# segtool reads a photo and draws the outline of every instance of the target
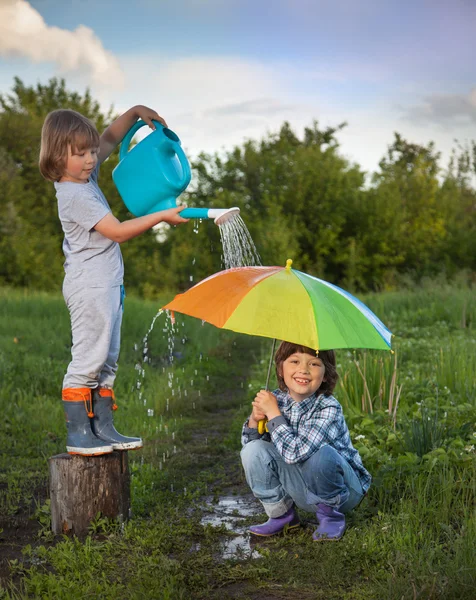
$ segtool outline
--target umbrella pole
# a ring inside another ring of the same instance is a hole
[[[271,352],[268,370],[265,388],[267,392],[269,388],[269,383],[274,356],[275,347],[276,343],[276,339],[273,339],[272,349]],[[266,428],[267,419],[264,419],[258,422],[258,432],[263,435],[267,429]]]
[[[268,392],[271,370],[274,357],[275,347],[276,343],[276,339],[273,339],[272,349],[271,352],[268,370],[265,389]]]

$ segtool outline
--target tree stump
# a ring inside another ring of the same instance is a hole
[[[109,454],[88,457],[77,455],[62,454],[51,457],[49,461],[52,529],[55,534],[68,533],[80,536],[85,535],[91,522],[99,511],[102,516],[114,519],[127,520],[130,508],[130,477],[128,463],[128,453],[123,451],[115,451]]]

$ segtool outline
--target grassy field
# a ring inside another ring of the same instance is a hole
[[[178,318],[174,330],[162,315],[147,334],[159,304],[127,298],[121,360],[116,390],[120,408],[115,419],[120,432],[145,437],[145,450],[131,454],[133,518],[126,524],[112,523],[98,516],[85,540],[51,536],[47,495],[47,459],[64,450],[65,429],[60,396],[61,380],[69,358],[70,342],[68,315],[60,296],[0,289],[0,441],[0,598],[110,599],[135,598],[168,599],[258,598],[266,599],[474,599],[476,586],[474,551],[476,536],[476,303],[474,290],[444,287],[374,296],[364,299],[395,334],[395,354],[338,351],[340,381],[335,393],[344,407],[353,440],[375,480],[365,500],[349,518],[349,527],[343,540],[335,544],[311,543],[312,515],[303,515],[303,530],[223,556],[223,544],[233,539],[233,532],[223,524],[211,524],[204,517],[226,497],[249,498],[239,463],[239,431],[253,393],[265,382],[269,342],[217,330],[194,319]],[[258,503],[253,504],[256,515],[233,515],[241,526],[262,519]]]

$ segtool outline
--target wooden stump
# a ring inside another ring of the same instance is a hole
[[[52,529],[55,534],[72,533],[81,536],[86,534],[90,523],[100,510],[102,516],[122,520],[127,520],[130,508],[130,477],[128,463],[128,453],[123,451],[115,451],[109,454],[87,457],[76,455],[62,454],[53,456],[49,460],[51,509],[52,521]]]

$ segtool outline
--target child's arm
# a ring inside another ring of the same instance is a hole
[[[126,134],[138,119],[143,119],[154,131],[156,128],[152,120],[160,121],[166,127],[166,121],[154,110],[142,105],[137,105],[128,110],[114,121],[103,133],[100,137],[100,145],[98,157],[99,164],[105,161],[123,139]]]
[[[188,222],[188,219],[181,218],[178,213],[185,208],[180,206],[129,220],[121,222],[111,213],[109,213],[95,225],[94,229],[110,240],[120,243],[124,242],[137,236],[161,222],[166,222],[172,225]]]

